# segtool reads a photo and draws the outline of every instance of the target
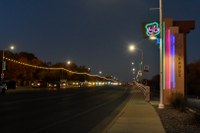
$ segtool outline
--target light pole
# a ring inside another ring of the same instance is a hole
[[[163,11],[162,4],[162,0],[159,0],[159,8],[152,8],[149,10],[159,9],[159,15],[160,31],[160,102],[158,106],[159,109],[163,109],[164,108],[163,99],[163,92],[164,88],[163,81],[163,55],[164,57],[163,52],[163,22],[162,18],[163,20],[162,12],[163,14],[162,9]]]
[[[2,52],[2,65],[1,78],[2,82],[4,78],[4,76],[5,65],[4,56],[4,51],[7,49],[3,49]],[[14,50],[15,47],[14,46],[10,46],[10,49],[13,50]]]
[[[2,82],[3,81],[4,75],[4,63],[5,65],[4,58],[4,48],[2,51],[2,65],[1,78]]]
[[[159,19],[160,23],[159,21],[160,25],[160,100],[159,107],[157,108],[162,109],[164,108],[163,99],[163,44],[162,39],[163,41],[162,37],[163,39],[163,29],[161,28],[163,28],[162,24],[163,26],[162,13],[162,0],[159,0]]]

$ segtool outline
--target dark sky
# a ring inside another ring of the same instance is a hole
[[[144,64],[150,66],[150,72],[144,74],[144,76],[149,79],[154,75],[159,73],[159,49],[155,42],[143,38],[141,22],[146,21],[159,21],[159,10],[150,11],[149,8],[155,8],[159,6],[159,0],[0,0],[0,49],[5,49],[10,46],[11,43],[14,43],[16,48],[15,52],[19,52],[24,51],[32,53],[40,59],[44,61],[50,61],[54,63],[70,60],[79,65],[84,65],[91,68],[93,74],[97,74],[100,70],[105,74],[116,76],[118,79],[128,81],[132,80],[131,62],[135,63],[136,68],[141,59],[141,52],[137,51],[130,53],[127,46],[131,43],[135,43],[137,47],[144,51]],[[174,20],[196,20],[196,29],[189,33],[187,39],[187,59],[188,63],[192,62],[200,58],[200,45],[198,39],[200,36],[200,30],[199,26],[200,22],[200,0],[163,0],[163,17],[173,17]]]

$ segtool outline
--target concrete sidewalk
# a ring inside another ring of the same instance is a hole
[[[120,114],[117,117],[105,130],[104,133],[165,133],[165,131],[158,115],[155,110],[149,102],[144,101],[144,97],[142,93],[141,93],[139,89],[133,89],[129,100],[127,104]]]

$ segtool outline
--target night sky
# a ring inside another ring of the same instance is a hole
[[[141,23],[144,21],[159,21],[159,10],[148,10],[151,8],[157,8],[159,5],[159,0],[0,0],[0,49],[7,49],[11,43],[15,44],[16,50],[13,52],[20,52],[24,51],[32,53],[41,60],[46,62],[50,61],[54,63],[63,62],[70,60],[78,65],[84,65],[91,68],[92,74],[96,74],[101,70],[105,74],[116,76],[120,80],[128,81],[132,80],[131,62],[135,62],[136,70],[141,59],[141,52],[138,50],[134,52],[128,51],[128,45],[133,42],[136,46],[144,51],[144,64],[150,66],[150,72],[145,73],[144,77],[149,79],[153,76],[159,73],[159,46],[153,41],[144,38],[143,36]],[[196,25],[195,30],[191,31],[187,38],[187,59],[188,63],[193,62],[200,58],[200,45],[198,40],[200,36],[200,14],[200,0],[163,0],[163,18],[171,17],[175,20],[196,20]]]

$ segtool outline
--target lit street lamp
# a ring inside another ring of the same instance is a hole
[[[130,51],[134,51],[135,50],[135,46],[133,45],[129,45],[129,49]]]
[[[12,45],[11,47],[10,45],[10,49],[13,50],[16,48]]]
[[[99,74],[102,74],[102,71],[99,71]]]
[[[133,77],[133,81],[135,81],[135,74],[136,70],[134,66],[134,62],[133,62],[130,64],[134,67],[132,69]]]
[[[140,68],[142,72],[143,68],[143,50],[138,48],[134,48],[136,47],[133,45],[129,45],[129,49],[130,51],[134,51],[135,49],[139,50],[141,53],[141,68]],[[134,63],[133,62],[133,64],[134,64]]]
[[[6,62],[4,60],[4,53],[6,50],[7,49],[3,49],[2,52],[2,66],[1,79],[2,81],[4,78],[4,71],[6,68],[5,69]],[[14,46],[10,46],[10,50],[14,50],[15,47]]]
[[[70,65],[71,63],[71,61],[67,61],[67,65]]]

